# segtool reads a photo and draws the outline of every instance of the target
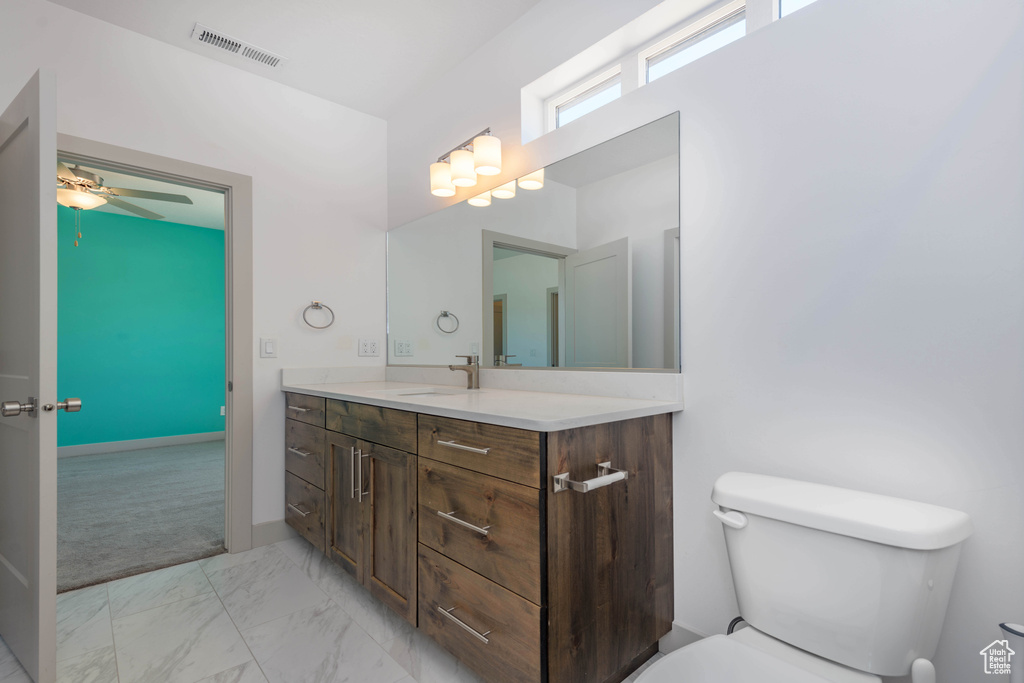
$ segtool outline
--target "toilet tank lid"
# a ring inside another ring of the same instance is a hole
[[[972,533],[971,517],[962,512],[925,503],[830,486],[758,474],[731,472],[721,476],[713,487],[712,500],[721,507],[833,533],[898,547],[921,550],[939,549],[959,543]]]

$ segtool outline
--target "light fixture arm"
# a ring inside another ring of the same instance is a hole
[[[448,161],[450,159],[450,155],[454,152],[463,149],[471,149],[473,145],[473,142],[476,137],[487,135],[488,136],[492,134],[490,127],[488,127],[470,138],[459,145],[458,145],[436,159],[439,163]]]

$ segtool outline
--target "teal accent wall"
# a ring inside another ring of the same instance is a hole
[[[225,403],[225,270],[224,231],[91,211],[82,211],[80,247],[74,247],[74,211],[58,206],[58,396],[82,398],[82,412],[72,415],[61,414],[58,424],[58,446],[66,446],[221,431],[225,424],[219,408]]]

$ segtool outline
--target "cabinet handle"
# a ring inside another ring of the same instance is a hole
[[[484,633],[480,633],[455,616],[450,613],[456,609],[454,606],[447,610],[438,605],[437,607],[438,611],[479,640],[485,644],[489,644],[489,640],[486,636],[490,635],[491,629]]]
[[[628,478],[628,471],[613,469],[609,461],[598,464],[599,476],[595,478],[583,481],[574,481],[569,479],[569,473],[563,473],[553,476],[553,483],[554,493],[562,492],[570,489],[578,492],[585,493]]]
[[[363,454],[361,450],[354,447],[350,447],[351,460],[350,463],[350,472],[353,483],[353,487],[349,498],[355,499],[358,493],[358,500],[361,504],[363,496],[369,496],[369,491],[363,491],[362,458],[371,457],[372,454]],[[356,469],[356,463],[357,459],[359,464],[357,473]]]
[[[490,525],[483,527],[479,527],[463,520],[454,517],[454,514],[458,511],[453,511],[446,513],[439,510],[436,513],[443,518],[476,532],[484,536],[488,536]]]
[[[305,458],[312,454],[312,452],[299,449],[292,447],[288,447],[288,451],[293,453],[303,458]]]
[[[286,506],[293,510],[304,518],[310,514],[310,512],[306,512],[302,510],[298,507],[290,503]]]
[[[456,443],[455,440],[443,441],[438,440],[436,444],[450,448],[467,451],[484,455],[489,454],[490,448],[477,448]]]
[[[314,409],[300,407],[296,406],[288,405],[286,409],[292,410],[303,413],[312,411]]]

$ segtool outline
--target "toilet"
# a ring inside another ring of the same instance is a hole
[[[713,488],[714,514],[722,524],[740,612],[748,626],[728,635],[716,635],[667,654],[639,676],[637,683],[879,683],[882,676],[910,676],[913,683],[934,683],[936,673],[930,661],[936,650],[962,543],[972,532],[970,517],[962,512],[913,501],[758,474],[731,472],[719,477]]]

